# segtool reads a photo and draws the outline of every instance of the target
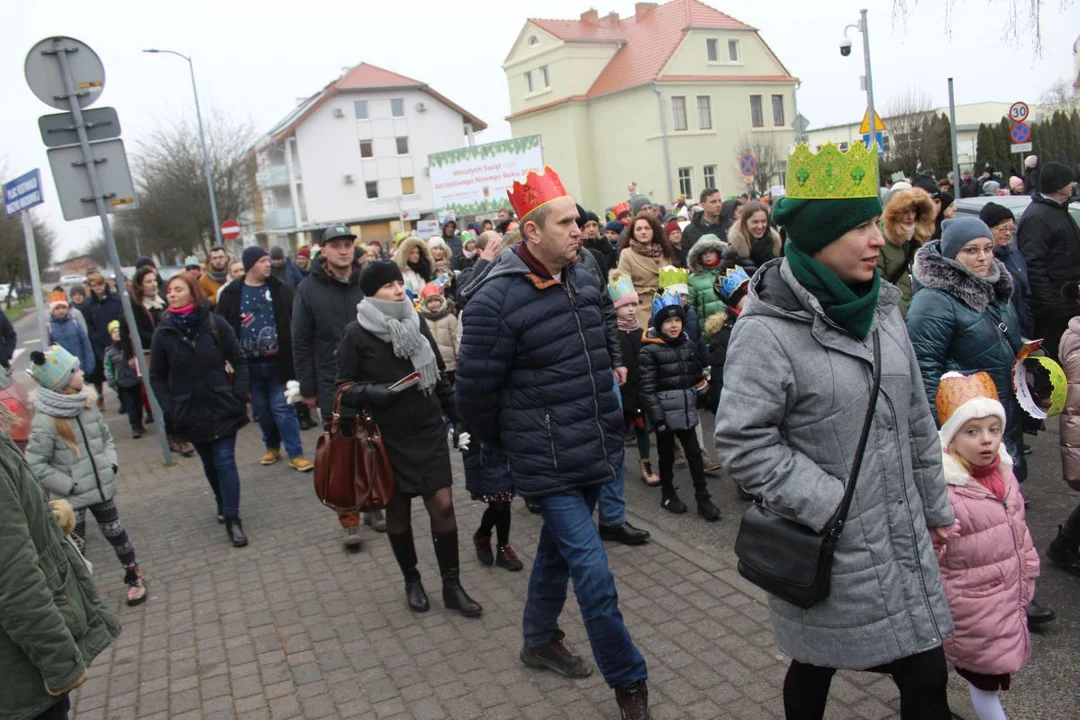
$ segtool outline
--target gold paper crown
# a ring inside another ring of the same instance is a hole
[[[684,268],[679,268],[669,265],[660,268],[658,275],[658,286],[662,290],[672,286],[681,285],[687,285],[689,280],[689,270]]]
[[[877,197],[878,158],[875,145],[873,151],[860,142],[851,143],[850,149],[845,152],[832,143],[826,143],[814,154],[805,143],[797,145],[788,162],[787,169],[789,180],[786,186],[786,197],[792,199],[847,199]]]
[[[953,413],[967,402],[977,398],[986,398],[997,401],[999,400],[996,384],[987,372],[979,372],[966,376],[956,372],[950,372],[942,376],[936,394],[936,407],[939,419],[943,425],[948,422]]]

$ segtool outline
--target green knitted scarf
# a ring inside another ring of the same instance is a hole
[[[818,300],[825,314],[839,326],[861,340],[865,339],[869,334],[877,305],[880,288],[880,279],[876,271],[872,281],[851,285],[844,283],[834,272],[788,241],[785,245],[785,256],[797,281]]]

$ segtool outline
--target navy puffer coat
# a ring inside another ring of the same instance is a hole
[[[480,279],[462,317],[463,331],[459,351],[456,382],[456,408],[478,440],[500,446],[506,454],[515,490],[524,497],[534,497],[614,481],[623,465],[624,428],[609,354],[600,297],[602,289],[595,275],[577,263],[564,268],[560,281],[549,277],[523,247],[505,249],[489,272]]]

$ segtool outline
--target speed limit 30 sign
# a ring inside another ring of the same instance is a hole
[[[1010,106],[1009,113],[1010,122],[1014,124],[1025,122],[1029,115],[1029,108],[1027,104],[1023,102],[1015,102]]]

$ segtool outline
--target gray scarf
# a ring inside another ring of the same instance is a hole
[[[35,406],[37,410],[51,417],[73,418],[78,416],[82,411],[86,409],[89,397],[89,388],[85,387],[76,394],[63,394],[41,387],[36,390]]]
[[[207,270],[207,274],[211,277],[211,279],[220,284],[226,283],[227,279],[227,270],[218,271],[212,270]]]
[[[410,358],[414,368],[421,374],[419,388],[426,394],[430,394],[438,380],[439,372],[436,358],[429,342],[420,329],[420,318],[411,301],[388,301],[366,297],[357,305],[357,320],[361,327],[383,341],[392,345],[396,358]]]

